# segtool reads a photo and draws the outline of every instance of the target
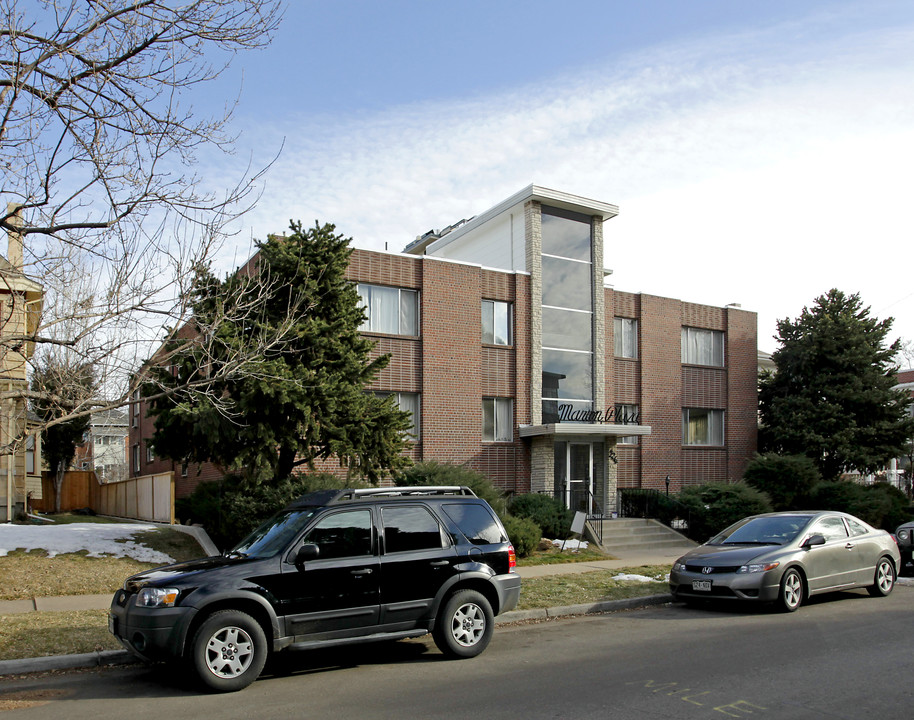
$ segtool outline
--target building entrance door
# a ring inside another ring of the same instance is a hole
[[[593,511],[593,445],[589,443],[573,443],[568,443],[567,463],[566,506],[573,511],[581,511],[590,515]]]

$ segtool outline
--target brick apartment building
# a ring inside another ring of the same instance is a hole
[[[757,315],[734,306],[717,307],[618,291],[605,284],[604,223],[619,213],[615,206],[531,185],[486,212],[442,231],[425,233],[400,253],[354,250],[348,273],[364,300],[368,317],[362,330],[377,342],[376,353],[391,353],[392,360],[369,390],[395,394],[400,406],[413,412],[415,440],[410,449],[411,458],[465,464],[483,472],[509,492],[553,492],[575,508],[607,513],[615,508],[616,488],[645,487],[676,490],[685,484],[739,479],[757,447]],[[178,497],[188,494],[198,482],[219,476],[215,468],[182,467],[154,457],[145,445],[153,430],[140,402],[131,407],[131,474],[138,475],[175,469]]]

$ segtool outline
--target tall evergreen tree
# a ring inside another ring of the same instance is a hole
[[[818,298],[812,308],[805,308],[796,320],[785,319],[778,322],[779,348],[771,355],[777,370],[762,377],[759,396],[761,427],[759,441],[761,451],[808,456],[814,461],[825,479],[835,479],[845,471],[876,472],[901,453],[906,437],[910,436],[912,419],[906,415],[909,399],[905,393],[893,389],[897,368],[892,361],[899,343],[885,344],[893,319],[874,319],[857,294],[848,296],[835,289]]]
[[[253,483],[288,478],[297,467],[322,459],[337,458],[343,466],[373,482],[407,464],[402,454],[411,417],[397,408],[391,400],[366,392],[365,388],[390,359],[387,355],[371,358],[373,343],[358,331],[365,317],[355,285],[344,276],[352,253],[348,240],[335,233],[333,224],[306,229],[293,222],[290,237],[272,237],[258,244],[258,255],[244,268],[220,282],[206,269],[199,271],[193,310],[199,329],[212,326],[211,320],[228,307],[246,307],[242,320],[219,323],[215,342],[199,343],[192,331],[163,350],[150,367],[161,383],[177,388],[193,387],[195,380],[213,375],[219,364],[229,364],[258,337],[282,337],[281,343],[263,343],[267,348],[259,362],[240,377],[218,383],[208,395],[155,396],[150,401],[150,410],[157,420],[152,442],[156,453],[180,461],[213,462],[228,470],[237,470]]]

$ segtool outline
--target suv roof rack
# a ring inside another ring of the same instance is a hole
[[[399,486],[395,487],[363,488],[343,491],[346,495],[339,496],[337,500],[368,496],[387,496],[392,497],[426,495],[452,495],[477,496],[468,486]]]

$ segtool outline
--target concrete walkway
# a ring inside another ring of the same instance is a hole
[[[523,578],[531,578],[653,565],[670,565],[690,547],[668,548],[655,551],[625,553],[611,559],[586,562],[518,567],[517,572]],[[83,654],[0,661],[0,676],[55,670],[131,663],[136,661],[135,657],[124,649]],[[499,624],[625,609],[669,602],[671,597],[665,594],[632,599],[548,608],[512,611],[498,616],[495,621]],[[113,593],[96,595],[64,596],[7,601],[0,601],[0,616],[39,611],[62,611],[107,609],[110,605]]]

